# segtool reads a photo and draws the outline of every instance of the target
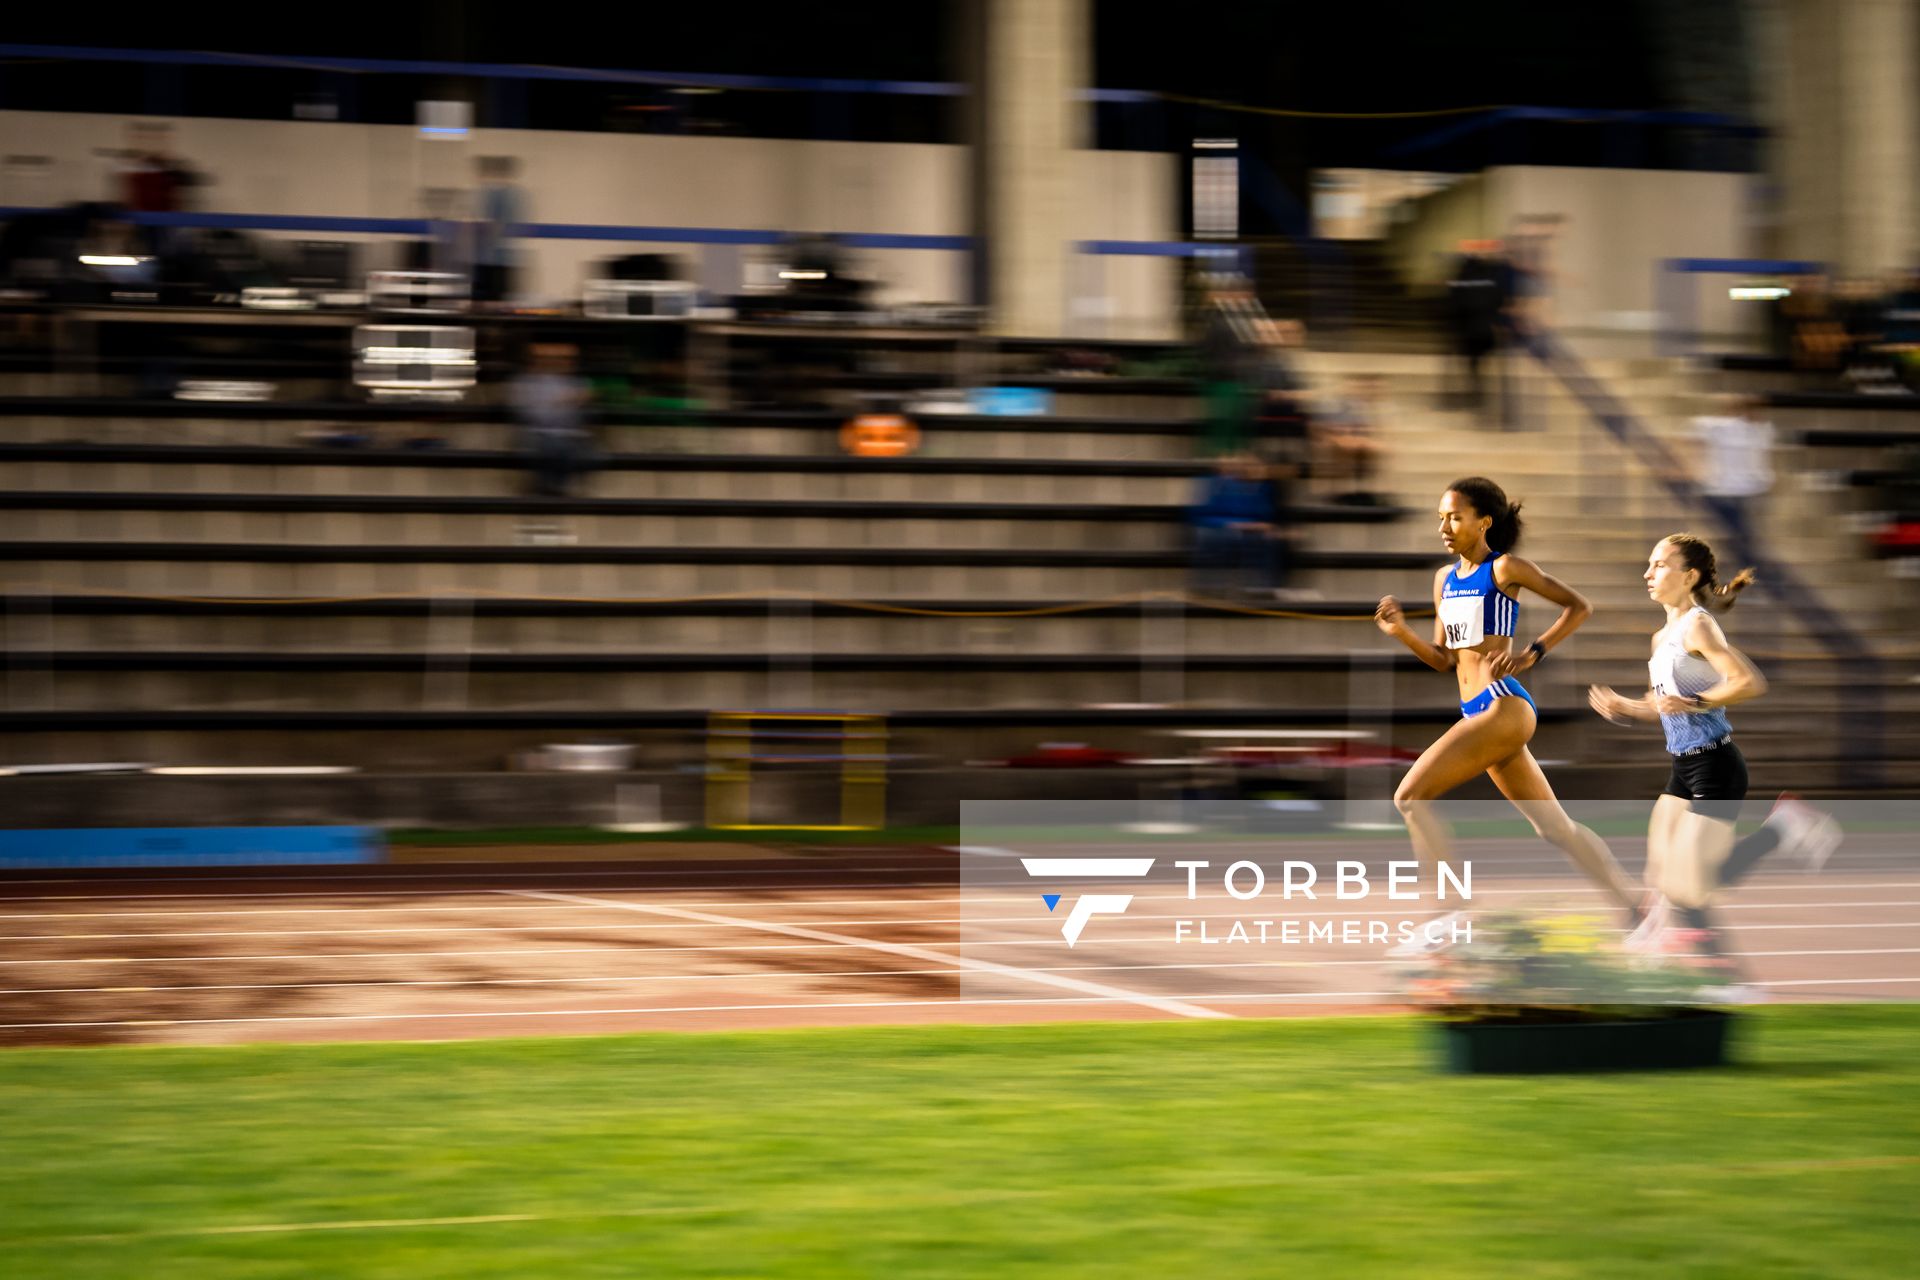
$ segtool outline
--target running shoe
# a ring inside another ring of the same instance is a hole
[[[1656,898],[1636,926],[1627,934],[1622,943],[1622,950],[1630,954],[1661,954],[1664,949],[1662,935],[1667,929],[1670,914],[1668,900],[1662,895]]]
[[[1417,958],[1433,955],[1455,946],[1453,935],[1455,926],[1467,923],[1470,919],[1469,912],[1455,911],[1430,921],[1416,929],[1412,937],[1387,951],[1388,958],[1401,959]]]
[[[1750,1005],[1769,1003],[1770,994],[1763,988],[1754,984],[1740,983],[1726,986],[1714,994],[1716,1003],[1731,1005]]]
[[[1792,793],[1782,793],[1770,812],[1767,821],[1780,827],[1782,834],[1782,848],[1789,856],[1798,858],[1807,873],[1819,873],[1840,843],[1843,833],[1836,820],[1829,814],[1807,803]]]

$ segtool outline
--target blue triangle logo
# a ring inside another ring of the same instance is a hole
[[[1051,913],[1056,907],[1061,898],[1061,894],[1043,894],[1042,897],[1048,909]]]

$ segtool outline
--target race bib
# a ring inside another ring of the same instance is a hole
[[[1475,594],[1441,598],[1439,609],[1439,619],[1442,625],[1445,647],[1451,649],[1476,647],[1485,637],[1484,625],[1485,613],[1483,597]]]

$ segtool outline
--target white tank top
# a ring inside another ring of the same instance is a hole
[[[1707,609],[1696,606],[1666,628],[1648,663],[1650,686],[1656,694],[1691,697],[1721,682],[1721,677],[1711,664],[1686,649],[1685,638],[1695,615],[1707,615]],[[1660,716],[1669,752],[1677,754],[1710,744],[1730,734],[1730,723],[1724,708],[1715,708],[1707,712]]]

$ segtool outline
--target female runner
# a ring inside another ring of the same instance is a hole
[[[1660,899],[1626,943],[1630,950],[1660,950],[1670,916],[1676,913],[1708,957],[1725,960],[1709,905],[1718,892],[1747,874],[1761,858],[1785,845],[1817,870],[1838,843],[1840,832],[1831,817],[1788,795],[1780,798],[1762,829],[1735,845],[1735,823],[1748,788],[1748,768],[1733,736],[1725,708],[1761,696],[1768,684],[1751,662],[1729,644],[1713,612],[1725,612],[1755,577],[1748,568],[1721,585],[1712,548],[1696,535],[1679,532],[1655,545],[1643,576],[1649,596],[1666,610],[1666,624],[1654,635],[1649,663],[1650,689],[1644,697],[1630,699],[1603,685],[1589,689],[1590,706],[1609,721],[1660,720],[1671,760],[1669,783],[1655,804],[1649,826],[1646,884]]]
[[[1396,789],[1395,803],[1406,822],[1416,854],[1430,869],[1449,857],[1448,829],[1433,811],[1432,802],[1484,772],[1544,838],[1562,851],[1627,914],[1630,928],[1642,918],[1637,896],[1603,840],[1567,815],[1527,747],[1537,726],[1536,705],[1515,676],[1531,669],[1587,620],[1592,608],[1582,596],[1529,561],[1510,554],[1521,534],[1520,509],[1493,480],[1472,476],[1452,483],[1438,506],[1440,540],[1455,560],[1438,571],[1432,589],[1437,622],[1431,644],[1412,632],[1395,597],[1383,597],[1376,611],[1376,624],[1432,668],[1456,673],[1462,717],[1419,757]],[[1512,645],[1518,612],[1517,593],[1524,587],[1561,608],[1558,618],[1518,655]],[[1455,912],[1428,923],[1392,955],[1415,955],[1449,946],[1465,913]]]

